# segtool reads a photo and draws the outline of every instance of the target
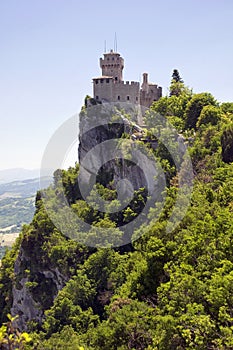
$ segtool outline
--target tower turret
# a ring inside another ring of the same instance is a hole
[[[114,52],[111,49],[110,53],[106,53],[104,54],[104,58],[100,58],[100,66],[102,70],[102,76],[106,76],[113,77],[114,80],[119,82],[123,80],[123,76],[124,60],[120,55],[119,53]]]
[[[148,83],[148,73],[143,73],[143,82],[141,87],[142,89],[142,91],[148,92],[148,86],[149,88]]]

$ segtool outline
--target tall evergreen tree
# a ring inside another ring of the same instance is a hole
[[[183,83],[183,82],[182,78],[181,78],[178,70],[176,69],[173,70],[172,78],[172,82],[178,82]]]
[[[172,74],[172,78],[170,86],[170,96],[176,95],[174,96],[179,96],[183,90],[184,86],[184,83],[181,77],[180,76],[179,71],[176,69],[174,69]]]

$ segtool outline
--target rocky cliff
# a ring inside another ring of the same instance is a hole
[[[68,279],[68,275],[63,272],[59,263],[56,264],[48,255],[49,251],[47,245],[53,234],[53,227],[47,228],[47,229],[52,231],[50,233],[42,226],[37,213],[36,213],[32,222],[27,229],[25,228],[18,254],[14,264],[14,282],[12,288],[12,299],[13,301],[11,309],[12,316],[19,315],[15,322],[17,326],[21,331],[27,329],[27,322],[32,321],[37,323],[41,323],[45,309],[52,305],[52,303],[59,290],[63,287]]]
[[[12,288],[12,301],[11,314],[19,316],[15,323],[20,330],[27,330],[31,322],[39,324],[43,321],[45,310],[49,309],[58,293],[65,285],[84,258],[85,254],[89,254],[87,248],[81,247],[78,243],[68,239],[61,234],[50,220],[46,211],[39,192],[36,201],[36,211],[32,223],[23,229],[22,240],[14,265],[14,280]],[[118,110],[113,109],[109,111],[101,105],[96,105],[94,111],[91,106],[82,111],[80,118],[80,132],[79,136],[80,142],[78,152],[80,167],[78,178],[79,182],[79,188],[84,199],[93,184],[97,182],[105,186],[111,184],[111,188],[116,188],[118,192],[118,198],[132,195],[133,191],[145,187],[151,188],[155,185],[154,178],[157,174],[156,170],[151,166],[147,156],[132,137],[135,132],[135,125]],[[67,187],[64,192],[68,193],[73,180],[68,180],[62,185]],[[74,192],[74,198],[68,200],[74,203],[77,197]],[[54,194],[59,195],[59,189],[55,189]],[[137,128],[137,133],[143,132]]]
[[[27,322],[31,322],[33,321],[40,324],[43,318],[44,310],[51,306],[53,301],[59,290],[63,288],[68,277],[61,273],[57,267],[47,264],[47,267],[37,263],[34,259],[34,255],[27,255],[27,251],[24,246],[25,241],[23,241],[17,258],[15,262],[14,271],[16,281],[13,286],[12,291],[13,302],[11,312],[12,316],[19,315],[15,322],[20,331],[27,329]]]
[[[81,166],[80,177],[80,184],[92,184],[96,181],[101,183],[105,186],[111,182],[113,188],[119,189],[119,185],[126,195],[132,194],[133,191],[143,187],[154,186],[154,184],[149,184],[144,170],[151,166],[148,162],[148,155],[145,151],[144,147],[140,147],[135,141],[140,138],[138,134],[142,136],[143,131],[131,120],[136,119],[133,114],[135,111],[130,110],[130,118],[128,113],[123,113],[113,105],[92,105],[80,116],[79,150],[78,150],[79,162]]]
[[[10,295],[12,299],[11,312],[12,316],[19,315],[15,322],[19,330],[28,330],[32,324],[40,325],[43,319],[45,310],[51,307],[55,298],[77,268],[78,264],[83,262],[86,250],[77,243],[68,239],[59,232],[53,224],[48,216],[39,192],[36,199],[36,211],[33,219],[30,225],[25,225],[20,237],[21,241],[14,262],[12,284]]]

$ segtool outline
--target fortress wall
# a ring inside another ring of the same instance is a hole
[[[99,78],[98,83],[97,85],[95,79],[93,83],[94,85],[94,98],[101,101],[103,100],[107,102],[111,102],[113,98],[112,91],[112,90],[114,83],[112,79],[109,79],[109,80],[108,84],[104,78],[102,83],[101,83]]]
[[[120,82],[114,84],[113,93],[113,97],[114,101],[126,102],[137,103],[135,104],[139,103],[140,97],[140,84],[137,82]]]
[[[98,78],[98,84],[96,84],[96,80],[93,81],[94,87],[94,98],[101,101],[110,102],[124,102],[139,103],[140,99],[140,84],[137,82],[116,82],[112,79],[108,80],[108,84],[106,79],[102,79],[102,84]]]

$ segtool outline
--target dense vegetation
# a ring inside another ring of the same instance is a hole
[[[170,233],[166,232],[166,223],[176,199],[177,187],[177,174],[168,151],[161,144],[153,151],[167,172],[167,195],[164,208],[158,220],[153,220],[157,209],[153,207],[148,215],[148,224],[140,227],[140,238],[128,245],[118,248],[88,248],[63,236],[54,226],[48,217],[38,192],[36,203],[36,211],[32,223],[24,228],[18,240],[12,250],[8,252],[2,262],[0,281],[1,300],[0,304],[1,314],[0,342],[10,338],[6,333],[7,312],[9,314],[12,297],[11,288],[15,282],[13,266],[21,243],[29,256],[34,256],[33,260],[25,269],[32,283],[28,286],[41,303],[45,311],[45,317],[41,325],[30,322],[30,337],[22,341],[22,335],[18,335],[23,349],[62,349],[97,350],[134,349],[161,350],[176,349],[201,350],[208,349],[229,350],[233,348],[233,247],[232,243],[233,227],[233,167],[232,163],[233,125],[233,103],[218,103],[210,93],[195,94],[185,86],[178,72],[174,72],[171,84],[170,96],[162,98],[153,104],[151,110],[165,116],[186,139],[194,168],[195,178],[191,202],[185,217],[177,228]],[[75,210],[88,222],[111,228],[119,225],[119,220],[126,221],[132,219],[140,209],[140,205],[145,199],[143,189],[136,194],[135,202],[117,217],[102,214],[92,209],[81,199],[76,180],[79,169],[77,164],[76,167],[62,172],[62,184],[57,181],[55,173],[56,191],[63,184],[69,202]],[[53,286],[45,286],[38,276],[39,269],[47,264],[58,267],[67,277],[65,285],[58,293],[53,302],[48,292]],[[104,198],[115,200],[115,191],[109,186],[99,185],[99,190]],[[149,126],[148,137],[153,134],[153,130],[156,126],[148,113],[146,121]]]

